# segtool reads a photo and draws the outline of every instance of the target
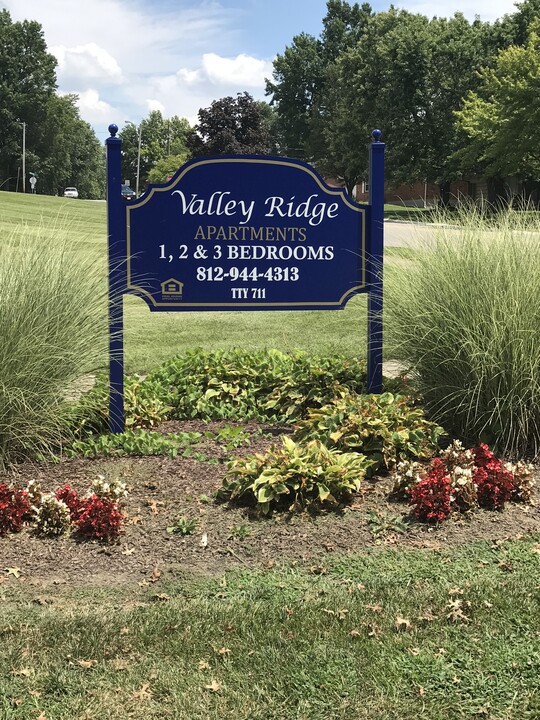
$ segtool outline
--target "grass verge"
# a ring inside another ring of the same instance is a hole
[[[436,720],[475,718],[518,720],[538,717],[540,702],[537,679],[540,668],[540,593],[537,579],[540,566],[539,546],[534,539],[467,546],[452,551],[436,550],[380,551],[365,555],[326,560],[326,566],[307,571],[288,567],[232,573],[215,580],[163,581],[143,589],[69,589],[52,594],[12,580],[0,587],[3,602],[0,618],[0,714],[3,720],[18,720],[40,714],[56,720],[102,718],[173,718],[177,720],[250,719],[301,720],[412,720],[421,717]]]

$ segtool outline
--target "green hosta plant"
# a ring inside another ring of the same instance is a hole
[[[167,528],[167,532],[171,534],[177,534],[183,536],[187,536],[192,534],[196,531],[197,524],[195,519],[184,516],[178,516],[174,524]]]
[[[176,457],[182,448],[188,448],[193,444],[198,443],[202,437],[202,433],[190,432],[173,433],[166,435],[153,431],[141,430],[127,430],[123,433],[95,436],[90,436],[83,440],[74,441],[66,451],[67,457],[95,457],[99,455],[112,456],[138,455],[142,456],[157,455],[166,455],[170,457]]]
[[[256,504],[260,511],[266,514],[273,508],[285,506],[293,511],[323,504],[346,501],[356,492],[360,490],[362,481],[371,463],[364,455],[356,453],[342,453],[328,448],[317,440],[298,445],[290,438],[284,436],[282,447],[273,447],[265,454],[256,454],[242,458],[235,458],[228,463],[228,472],[220,495],[224,498]]]
[[[401,460],[429,458],[437,451],[439,438],[445,433],[442,428],[426,419],[422,409],[413,406],[407,397],[388,393],[380,395],[358,395],[344,393],[323,407],[309,410],[307,419],[297,423],[294,436],[295,440],[317,440],[338,451],[362,453],[372,461],[371,468],[373,472],[392,469]]]

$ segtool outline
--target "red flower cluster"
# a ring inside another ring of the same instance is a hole
[[[468,451],[463,450],[461,444],[457,442],[453,446],[432,461],[419,481],[408,490],[414,513],[417,519],[429,522],[440,522],[448,517],[453,509],[466,511],[476,506],[500,510],[509,499],[530,499],[531,482],[526,480],[530,473],[529,467],[523,465],[505,466],[493,453],[485,443]]]
[[[81,500],[77,519],[73,521],[79,533],[87,537],[102,540],[109,540],[118,536],[125,518],[121,512],[118,503],[106,498],[100,498],[95,494],[90,497]]]
[[[414,514],[418,520],[430,522],[441,522],[451,514],[451,506],[452,484],[446,466],[440,458],[435,458],[431,464],[428,474],[411,489],[411,502],[414,506]]]
[[[30,509],[30,503],[27,492],[10,487],[5,484],[0,484],[0,537],[10,532],[20,532],[24,519]]]
[[[473,449],[475,468],[473,475],[473,481],[477,487],[479,505],[492,509],[500,509],[513,495],[515,488],[512,473],[502,467],[501,459],[497,459],[486,444],[481,444]]]
[[[56,490],[55,493],[57,500],[64,502],[69,509],[72,522],[74,522],[79,518],[81,511],[81,500],[79,497],[78,492],[68,484],[63,487]]]

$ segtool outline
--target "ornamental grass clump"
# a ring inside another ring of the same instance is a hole
[[[57,447],[66,435],[69,410],[67,396],[74,383],[105,360],[106,326],[106,285],[102,268],[69,250],[69,228],[58,223],[55,242],[50,242],[51,228],[28,229],[22,237],[20,230],[3,239],[0,261],[0,389],[0,468]]]
[[[455,436],[464,438],[471,444],[488,441],[501,454],[514,456],[537,455],[540,451],[540,222],[537,213],[522,213],[510,210],[489,218],[472,209],[452,216],[453,225],[443,224],[433,227],[434,241],[414,250],[412,259],[389,272],[385,292],[387,341],[390,355],[407,364],[432,418]]]

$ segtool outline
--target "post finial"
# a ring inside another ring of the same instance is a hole
[[[111,136],[114,137],[115,137],[118,131],[118,127],[117,125],[113,123],[108,126],[108,131],[109,131]]]
[[[374,129],[372,132],[372,135],[374,142],[379,142],[381,141],[382,131],[378,129]]]

